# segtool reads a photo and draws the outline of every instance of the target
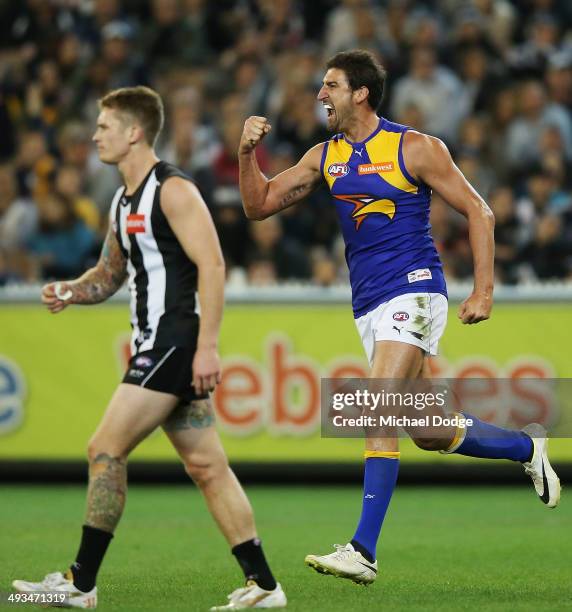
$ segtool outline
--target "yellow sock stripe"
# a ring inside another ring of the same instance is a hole
[[[400,458],[400,451],[382,451],[366,450],[364,453],[364,459],[375,457],[389,458],[393,458],[397,459]]]
[[[447,453],[452,450],[456,449],[459,442],[466,432],[466,428],[457,426],[454,438],[453,439],[448,447],[444,452]],[[460,418],[464,418],[461,413],[455,412],[454,415]]]

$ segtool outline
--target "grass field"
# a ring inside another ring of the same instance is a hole
[[[397,490],[386,520],[379,551],[380,579],[368,588],[315,573],[302,564],[306,552],[328,553],[333,542],[345,543],[351,536],[359,512],[360,490],[356,488],[252,487],[248,489],[267,554],[289,598],[290,611],[440,610],[444,609],[530,611],[572,609],[572,507],[565,502],[553,512],[544,508],[529,488],[435,488],[403,487]],[[190,487],[131,487],[126,512],[99,576],[100,611],[200,611],[225,601],[227,593],[241,584],[241,574],[196,491]],[[40,579],[45,573],[65,568],[76,554],[85,495],[82,487],[5,487],[0,488],[0,591],[9,591],[12,578]],[[6,603],[1,609],[17,609]]]

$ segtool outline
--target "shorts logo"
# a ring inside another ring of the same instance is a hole
[[[349,173],[349,166],[345,163],[334,163],[329,166],[327,171],[329,175],[335,178],[341,178],[345,176]]]
[[[128,375],[134,378],[140,378],[144,376],[145,372],[142,370],[134,368],[133,368],[128,371]]]
[[[148,368],[146,367],[151,367],[154,363],[152,359],[146,356],[141,356],[136,358],[134,364],[141,367]]]
[[[386,162],[367,164],[360,164],[358,167],[358,174],[361,175],[375,174],[377,173],[392,172],[395,170],[394,163],[390,161],[391,162]]]
[[[393,319],[396,321],[407,321],[409,318],[409,314],[405,312],[401,311],[393,313]]]
[[[409,283],[417,282],[423,280],[428,280],[432,279],[432,274],[430,269],[419,269],[408,273],[407,277]]]
[[[126,230],[128,234],[141,233],[145,233],[145,215],[141,214],[131,214],[127,216],[126,223]]]

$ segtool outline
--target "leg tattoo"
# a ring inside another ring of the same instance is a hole
[[[91,463],[87,502],[87,508],[85,524],[108,532],[112,533],[120,520],[125,503],[127,483],[126,459],[112,457],[105,453],[99,453]]]
[[[214,412],[210,399],[193,400],[186,404],[181,404],[176,407],[166,420],[163,427],[166,432],[177,431],[191,428],[195,428],[199,429],[208,427],[214,423]]]

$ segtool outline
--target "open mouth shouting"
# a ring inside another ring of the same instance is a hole
[[[336,112],[332,104],[328,102],[324,102],[323,105],[327,112],[327,116],[328,118],[332,118],[335,116]]]

